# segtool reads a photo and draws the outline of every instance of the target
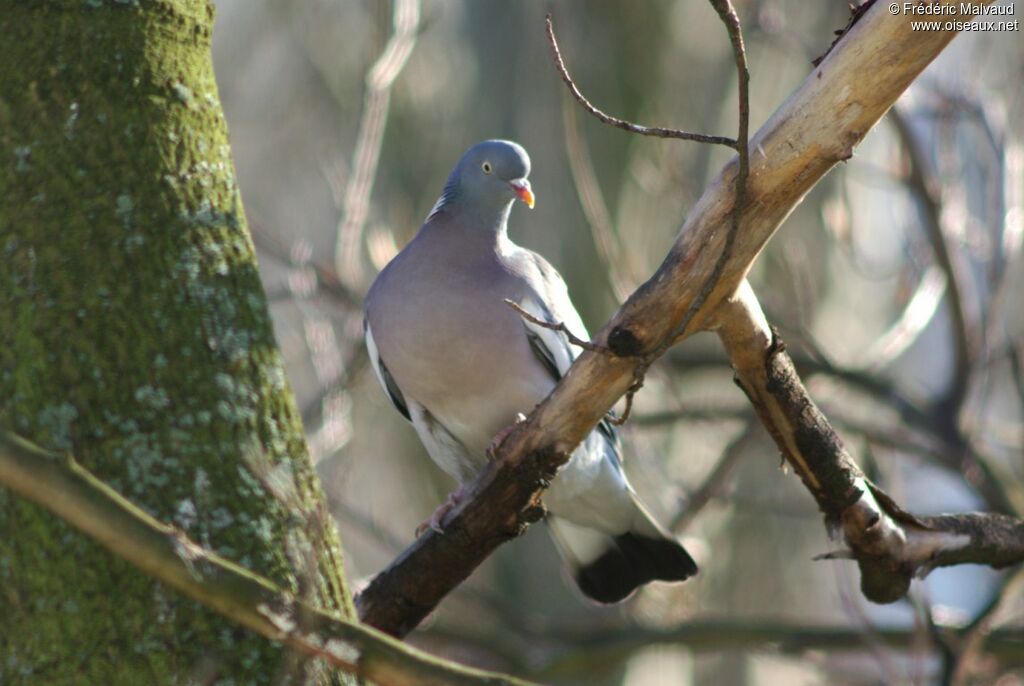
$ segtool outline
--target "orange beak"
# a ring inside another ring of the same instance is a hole
[[[535,204],[535,199],[529,183],[526,179],[519,179],[508,182],[520,200],[522,200],[531,210]]]

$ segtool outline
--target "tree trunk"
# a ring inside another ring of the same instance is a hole
[[[318,606],[353,616],[342,568],[340,545],[312,467],[273,333],[240,200],[210,57],[213,11],[207,0],[67,0],[63,2],[0,0],[0,328],[0,425],[50,449],[71,450],[86,467],[153,515],[182,529],[190,538],[258,572]],[[294,656],[166,589],[38,508],[0,489],[0,684],[18,684],[289,683],[304,674],[317,684],[330,679]]]

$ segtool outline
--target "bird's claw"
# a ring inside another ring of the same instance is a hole
[[[420,537],[427,529],[431,529],[439,534],[444,534],[444,529],[442,523],[445,516],[459,505],[464,494],[464,490],[461,485],[460,487],[448,495],[445,501],[437,507],[430,517],[419,524],[415,530],[415,537]]]
[[[522,423],[526,420],[526,416],[521,413],[517,413],[512,424],[509,425],[500,430],[491,440],[485,453],[489,459],[495,459],[497,452],[508,437],[518,425]]]

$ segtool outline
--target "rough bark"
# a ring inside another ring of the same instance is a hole
[[[351,616],[337,536],[327,516],[276,346],[239,197],[211,61],[212,6],[205,0],[34,2],[0,0],[0,219],[0,425],[50,449],[73,451],[84,466],[155,517],[174,524],[190,537],[320,607]],[[0,490],[0,682],[7,684],[139,684],[234,678],[236,683],[269,683],[288,671],[321,668],[298,664],[296,655],[183,598],[96,545],[35,505]],[[271,493],[264,479],[279,484]]]

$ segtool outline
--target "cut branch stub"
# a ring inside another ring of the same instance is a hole
[[[636,336],[630,329],[620,325],[612,329],[607,336],[607,346],[612,352],[621,357],[634,357],[642,354],[644,346]]]

